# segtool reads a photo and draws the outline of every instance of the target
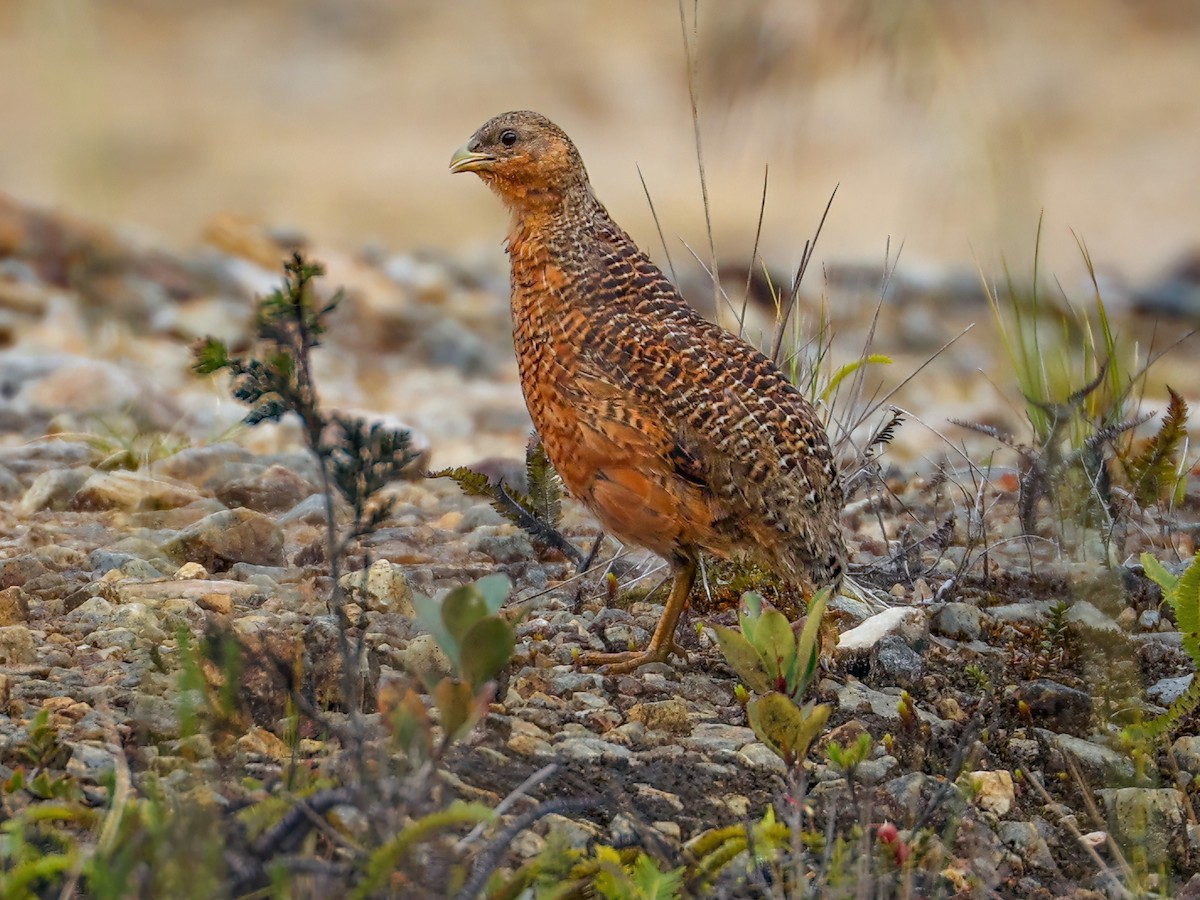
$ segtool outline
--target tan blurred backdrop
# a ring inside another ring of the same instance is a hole
[[[556,119],[579,142],[601,196],[641,242],[660,252],[635,166],[641,166],[670,239],[705,245],[678,5],[672,0],[459,0],[315,0],[201,3],[163,0],[2,0],[0,9],[0,189],[24,199],[135,227],[178,247],[197,242],[207,219],[223,210],[244,213],[353,249],[375,241],[392,248],[431,246],[499,254],[503,213],[475,181],[446,174],[448,156],[486,117],[508,108],[532,107]],[[880,261],[887,238],[904,242],[906,263],[971,266],[1006,254],[1019,264],[1031,248],[1038,210],[1046,212],[1046,253],[1064,267],[1080,265],[1068,228],[1081,232],[1098,263],[1134,278],[1151,277],[1200,242],[1200,8],[1194,0],[1060,0],[841,0],[701,0],[695,50],[702,129],[720,257],[747,252],[753,237],[764,164],[771,166],[763,248],[778,265],[794,263],[832,188],[841,185],[818,257]]]

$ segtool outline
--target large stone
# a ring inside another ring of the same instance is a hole
[[[923,610],[911,607],[894,607],[870,617],[859,625],[840,635],[836,651],[838,655],[853,653],[869,652],[885,635],[895,634],[910,645],[922,639],[926,631],[926,618]]]
[[[28,596],[21,586],[14,585],[0,591],[0,627],[23,624],[28,620],[29,612]]]
[[[17,665],[33,663],[37,658],[35,643],[31,631],[23,625],[0,626],[0,665]]]
[[[65,510],[76,493],[95,471],[87,466],[67,469],[54,469],[43,472],[36,477],[18,504],[18,513],[27,516],[46,509],[57,511]]]
[[[973,790],[972,802],[981,809],[1001,817],[1006,816],[1016,802],[1013,779],[1011,773],[1006,770],[981,770],[969,773],[967,777]]]
[[[1132,781],[1135,773],[1133,763],[1129,757],[1099,744],[1066,734],[1058,734],[1042,729],[1035,729],[1036,733],[1051,744],[1054,748],[1078,761],[1084,777],[1091,785]]]
[[[1039,679],[1020,684],[1014,694],[1014,699],[1027,705],[1033,721],[1051,730],[1078,734],[1084,731],[1090,723],[1093,705],[1090,695],[1082,691],[1071,688],[1049,679]]]
[[[87,479],[71,499],[70,508],[78,510],[159,510],[180,508],[200,499],[201,495],[191,486],[163,477],[141,472],[119,470],[108,472],[96,472]]]
[[[881,638],[871,652],[871,667],[872,679],[876,684],[885,685],[891,684],[906,688],[913,687],[924,672],[924,664],[921,657],[898,634],[889,634]]]
[[[198,562],[211,572],[223,571],[239,561],[260,565],[279,566],[285,563],[283,548],[283,534],[272,520],[260,513],[247,509],[217,511],[185,529],[161,547],[162,551],[178,562]]]
[[[284,466],[276,464],[270,466],[261,472],[247,477],[232,480],[216,489],[216,497],[228,507],[243,507],[266,513],[276,513],[291,509],[302,500],[317,492],[317,487],[299,474]]]
[[[975,606],[967,603],[954,602],[946,604],[934,613],[931,623],[931,630],[950,639],[971,641],[979,639],[982,632],[983,613]]]
[[[687,706],[682,700],[672,698],[666,700],[635,704],[627,711],[627,718],[631,721],[643,723],[647,729],[662,731],[674,734],[688,734],[691,730]]]
[[[351,572],[343,576],[338,582],[352,601],[374,612],[397,614],[412,617],[415,613],[412,601],[413,593],[405,574],[405,568],[384,559],[376,560],[366,571]]]
[[[1157,789],[1136,787],[1117,788],[1098,791],[1104,802],[1110,828],[1119,845],[1127,847],[1136,846],[1145,853],[1147,864],[1152,868],[1184,860],[1186,848],[1184,802],[1181,792],[1172,788]]]

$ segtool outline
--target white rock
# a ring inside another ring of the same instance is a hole
[[[971,772],[968,776],[975,791],[973,802],[981,809],[1002,817],[1010,811],[1016,800],[1012,776],[1008,770],[982,770]]]
[[[919,640],[926,632],[926,616],[924,610],[908,607],[894,607],[870,617],[854,628],[840,635],[836,651],[840,653],[868,651],[886,635],[897,634],[907,642]]]

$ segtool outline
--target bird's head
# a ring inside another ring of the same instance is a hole
[[[586,171],[578,151],[565,133],[547,118],[535,112],[515,111],[499,115],[486,122],[453,156],[450,163],[451,173],[473,172],[480,176],[505,202],[514,212],[558,205],[574,196],[587,196],[590,192]]]

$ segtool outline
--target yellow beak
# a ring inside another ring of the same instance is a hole
[[[490,155],[469,150],[467,145],[463,145],[452,156],[449,168],[452,173],[469,172],[487,168],[490,163],[494,162],[495,158]]]

